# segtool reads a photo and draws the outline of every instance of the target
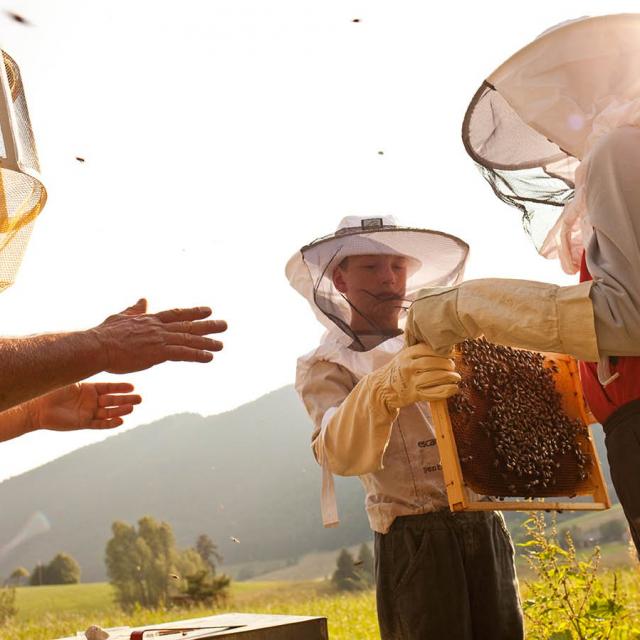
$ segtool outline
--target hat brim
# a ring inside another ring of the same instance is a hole
[[[409,259],[411,266],[407,281],[407,294],[424,287],[444,285],[461,279],[469,252],[469,245],[458,237],[438,231],[405,227],[390,228],[373,231],[344,234],[320,239],[300,249],[306,260],[329,267],[335,266],[346,257],[356,255],[386,254],[403,256]],[[379,251],[371,250],[368,239],[378,243]]]
[[[640,86],[637,69],[640,65],[640,14],[620,14],[585,18],[563,24],[546,32],[514,54],[489,75],[471,101],[463,125],[463,139],[467,148],[481,165],[499,169],[524,169],[555,164],[568,157],[582,158],[586,141],[591,132],[591,122],[607,100],[631,101],[640,98]]]
[[[320,309],[317,304],[318,287],[321,280],[331,277],[332,269],[350,255],[371,255],[371,245],[368,241],[372,240],[387,249],[376,253],[406,256],[415,268],[407,276],[406,298],[410,299],[419,289],[431,286],[447,286],[457,283],[462,279],[469,252],[468,244],[456,236],[438,231],[405,227],[395,227],[368,231],[360,231],[328,236],[317,240],[297,251],[288,261],[285,271],[291,286],[307,300],[320,322],[328,329],[335,328],[336,323],[329,318],[325,309]],[[333,301],[337,308],[343,306],[343,320],[349,317],[350,311],[346,301],[336,297]],[[358,239],[365,239],[359,246]]]

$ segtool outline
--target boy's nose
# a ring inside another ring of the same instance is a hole
[[[381,269],[380,275],[382,282],[395,282],[396,275],[394,271],[390,265],[384,265]]]

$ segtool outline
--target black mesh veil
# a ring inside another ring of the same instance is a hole
[[[347,256],[380,254],[405,256],[408,260],[406,295],[398,304],[405,311],[418,289],[430,286],[446,286],[454,284],[461,279],[469,249],[467,244],[454,236],[436,231],[396,226],[388,223],[388,218],[386,223],[380,218],[357,218],[358,226],[343,226],[334,234],[316,240],[305,246],[290,259],[287,265],[286,274],[292,286],[307,299],[317,317],[327,329],[337,328],[350,341],[358,340],[350,326],[351,314],[357,311],[346,297],[336,289],[332,277],[334,268]],[[377,226],[372,226],[371,220],[377,221]],[[401,310],[401,323],[405,314]],[[355,217],[349,217],[352,225]]]
[[[468,108],[463,122],[462,133],[463,142],[467,151],[498,198],[519,210],[524,229],[539,250],[565,206],[574,196],[573,174],[579,162],[521,120],[518,115],[492,85],[485,81],[475,94]]]

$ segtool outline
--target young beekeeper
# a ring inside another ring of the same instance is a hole
[[[469,640],[473,638],[514,639],[523,638],[523,624],[513,560],[513,547],[501,515],[494,512],[451,513],[449,508],[428,401],[445,398],[455,393],[460,379],[450,358],[436,356],[423,344],[405,348],[401,325],[406,304],[423,285],[451,285],[461,278],[469,247],[459,238],[435,231],[398,227],[392,217],[366,218],[351,216],[343,219],[335,233],[304,246],[287,263],[286,274],[292,286],[307,299],[318,319],[327,329],[319,347],[298,361],[296,387],[313,421],[312,449],[323,470],[322,510],[325,527],[338,524],[332,474],[360,476],[366,492],[366,509],[374,535],[378,618],[382,638]]]
[[[420,291],[407,319],[408,342],[423,341],[445,354],[454,343],[483,333],[491,341],[518,347],[567,353],[581,359],[580,368],[585,395],[595,417],[603,424],[613,483],[629,522],[636,548],[640,551],[640,361],[640,323],[640,83],[637,76],[640,63],[640,13],[583,18],[554,27],[512,56],[485,80],[471,102],[462,127],[464,144],[500,199],[519,208],[525,228],[544,257],[557,258],[566,273],[580,272],[581,284],[564,287],[514,280],[477,280],[450,287]]]

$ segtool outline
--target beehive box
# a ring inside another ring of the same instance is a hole
[[[455,349],[456,366],[462,377],[459,394],[446,401],[431,403],[451,510],[528,509],[587,510],[608,508],[610,503],[589,426],[594,421],[586,409],[575,360],[567,355],[535,353],[496,345],[482,339],[464,342]],[[479,495],[497,497],[498,501],[482,501],[473,498],[469,490]],[[591,501],[568,501],[578,496],[589,496]],[[540,501],[531,498],[545,498]]]
[[[328,640],[327,620],[323,617],[233,613],[228,613],[208,617],[178,621],[136,628],[120,628],[111,634],[111,640],[142,640],[161,637],[167,640],[202,640],[224,638],[231,638],[235,640]],[[76,637],[64,638],[58,640],[76,640]]]

